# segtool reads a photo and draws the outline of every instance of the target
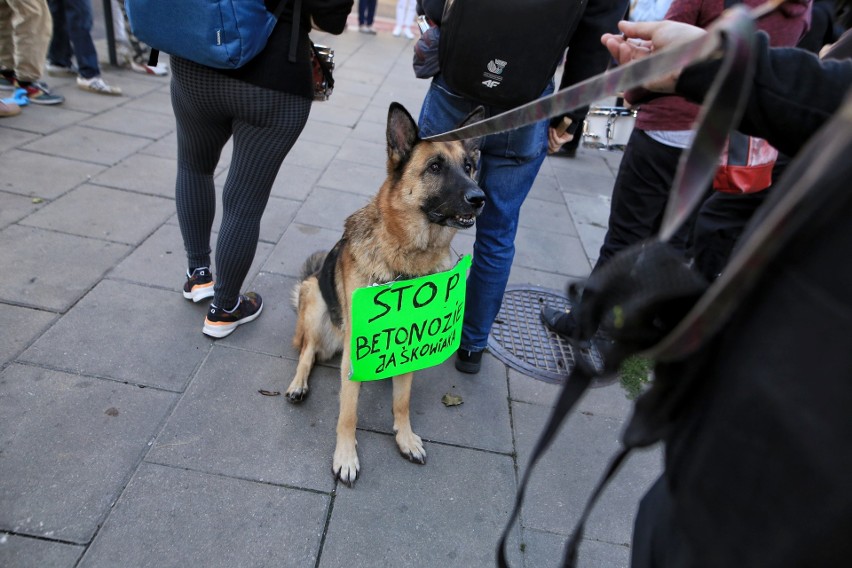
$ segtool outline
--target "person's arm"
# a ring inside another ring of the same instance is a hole
[[[354,2],[353,0],[309,0],[304,8],[307,10],[311,17],[311,22],[312,26],[320,30],[336,35],[341,34],[345,29],[348,16],[352,9]]]
[[[426,15],[426,17],[437,25],[440,25],[443,13],[445,2],[445,0],[417,0],[417,13],[420,15]]]
[[[769,48],[767,34],[757,32],[757,60],[754,80],[739,129],[744,133],[766,139],[780,151],[788,155],[794,155],[812,134],[828,120],[841,104],[852,83],[852,61],[821,61],[813,54],[805,50],[794,48]],[[686,68],[677,80],[676,91],[691,100],[702,102],[719,64],[718,62],[706,62]]]
[[[569,40],[567,54],[559,89],[565,88],[604,72],[607,68],[610,61],[610,55],[600,41],[602,34],[615,31],[618,21],[625,16],[629,0],[589,0],[575,31]],[[575,124],[582,122],[588,110],[587,106],[552,119],[549,131],[549,150],[554,151],[572,139],[572,135],[566,134],[557,137],[556,128],[566,115]]]
[[[770,48],[766,34],[759,31],[756,36],[756,66],[748,101],[739,130],[746,134],[763,138],[785,154],[794,155],[814,132],[837,110],[852,83],[852,60],[834,61],[821,61],[808,51],[794,48]],[[621,64],[644,57],[667,46],[696,39],[706,33],[703,29],[670,21],[657,22],[620,22],[619,27],[625,36],[606,34],[600,40]],[[716,60],[695,64],[647,87],[659,92],[675,92],[696,102],[703,102],[721,62]]]

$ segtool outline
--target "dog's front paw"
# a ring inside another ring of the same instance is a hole
[[[425,464],[426,460],[426,452],[420,437],[411,431],[405,435],[399,432],[395,435],[398,447],[402,455],[411,462],[419,464]]]
[[[359,475],[360,466],[356,448],[354,444],[339,444],[334,453],[332,471],[334,476],[349,487],[351,488]]]
[[[290,403],[300,403],[307,397],[309,390],[307,386],[301,388],[291,388],[286,391],[285,395],[287,399]]]

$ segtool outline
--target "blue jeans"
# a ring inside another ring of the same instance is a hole
[[[68,67],[72,66],[72,55],[76,58],[79,75],[87,79],[100,75],[97,52],[91,35],[92,23],[92,9],[91,0],[47,0],[53,20],[53,35],[48,52],[48,60],[54,64]]]
[[[515,252],[514,240],[517,231],[520,209],[546,156],[548,120],[544,120],[535,124],[507,132],[487,136],[481,148],[481,160],[479,166],[479,184],[486,195],[486,204],[476,223],[473,262],[468,280],[461,349],[476,352],[486,348],[491,327],[501,306]],[[453,93],[439,75],[434,78],[423,103],[419,120],[420,136],[425,137],[454,129],[478,104]],[[489,116],[507,110],[486,107]],[[542,95],[550,94],[554,89],[552,80]]]

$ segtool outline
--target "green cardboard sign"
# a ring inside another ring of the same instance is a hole
[[[457,350],[461,341],[461,329],[465,303],[466,275],[471,263],[471,255],[464,255],[452,270],[427,276],[356,289],[352,297],[351,380],[356,381],[378,380],[434,366],[443,362]]]

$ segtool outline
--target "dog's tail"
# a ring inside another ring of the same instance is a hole
[[[328,251],[317,251],[310,255],[305,261],[302,267],[300,275],[300,280],[304,280],[313,275],[319,272],[328,253]]]
[[[293,288],[291,296],[291,301],[294,308],[298,311],[299,305],[299,296],[302,282],[314,275],[318,274],[329,251],[317,251],[310,255],[305,261],[301,269],[299,282]]]

